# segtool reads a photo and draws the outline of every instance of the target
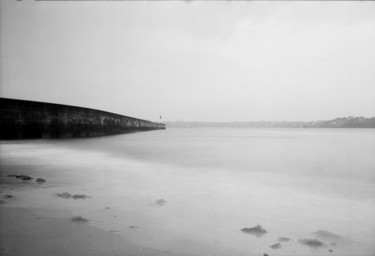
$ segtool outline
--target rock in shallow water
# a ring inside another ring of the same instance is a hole
[[[267,232],[261,225],[257,225],[257,226],[250,228],[245,228],[241,229],[242,232],[254,235],[257,237],[260,237],[266,234]]]
[[[78,217],[73,217],[71,220],[75,222],[78,222],[83,223],[88,222],[88,219],[86,219],[80,216],[76,216]]]
[[[156,204],[160,206],[162,206],[166,204],[167,202],[167,201],[163,199],[159,199],[155,201]]]
[[[36,181],[37,183],[42,184],[40,183],[44,183],[47,181],[45,179],[41,178],[37,178]]]
[[[90,197],[90,196],[82,194],[77,194],[73,195],[68,192],[65,192],[61,193],[56,193],[55,195],[62,198],[67,199],[68,199],[72,198],[76,200],[79,199],[85,199]]]
[[[324,243],[316,239],[299,239],[298,241],[302,244],[303,244],[315,249],[321,247],[325,245]]]
[[[56,193],[56,196],[67,199],[71,198],[73,196],[71,194],[67,192],[62,192],[64,193]]]
[[[290,238],[286,237],[279,237],[278,240],[280,242],[287,242],[291,240]]]
[[[84,199],[89,198],[89,196],[82,194],[76,194],[71,197],[74,199]]]
[[[7,176],[7,177],[11,177],[23,180],[30,180],[34,178],[31,177],[26,175],[10,174],[8,175]]]
[[[282,247],[280,243],[276,243],[272,245],[271,244],[270,248],[275,249],[280,249]]]

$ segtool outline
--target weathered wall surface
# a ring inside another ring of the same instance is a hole
[[[165,129],[165,125],[135,118],[120,115],[98,110],[65,105],[12,99],[0,98],[0,139],[48,138],[73,137],[84,137],[99,136],[160,129]]]

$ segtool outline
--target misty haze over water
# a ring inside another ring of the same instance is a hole
[[[92,225],[108,231],[114,230],[124,239],[137,245],[178,254],[197,255],[264,255],[347,255],[374,255],[375,227],[375,201],[374,174],[375,131],[368,129],[265,129],[166,129],[168,130],[85,139],[12,141],[1,143],[1,167],[4,171],[13,169],[46,178],[50,186],[43,189],[20,190],[17,196],[28,200],[14,203],[33,208],[69,209],[89,220]],[[78,203],[53,195],[64,192],[81,193],[91,197]],[[105,206],[111,210],[104,211]]]

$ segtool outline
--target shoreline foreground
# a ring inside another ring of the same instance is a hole
[[[160,251],[148,248],[137,246],[128,242],[120,236],[111,233],[83,223],[76,223],[70,219],[71,214],[67,211],[60,211],[45,209],[38,209],[7,207],[1,207],[1,232],[0,236],[1,242],[1,255],[13,256],[45,255],[64,256],[68,255],[72,256],[93,255],[163,255],[167,256],[173,254],[166,252]]]
[[[59,209],[53,206],[49,207],[38,205],[38,200],[42,200],[46,195],[50,202],[44,202],[44,204],[52,203],[60,198],[49,191],[60,189],[58,185],[52,184],[48,181],[38,184],[37,179],[27,176],[36,174],[31,170],[24,169],[25,175],[19,175],[19,167],[13,167],[9,166],[5,168],[2,163],[0,177],[0,223],[1,227],[0,232],[0,255],[5,256],[28,256],[33,255],[74,256],[91,255],[95,256],[110,255],[118,256],[131,255],[154,255],[169,256],[173,254],[165,251],[153,249],[142,246],[136,245],[126,240],[123,236],[119,235],[112,231],[105,230],[90,224],[90,221],[83,218],[73,213],[77,210],[73,207],[65,207],[65,209]],[[86,198],[83,196],[76,196],[77,200]],[[16,179],[15,176],[21,176],[24,178]],[[46,175],[51,178],[51,173]],[[35,203],[35,207],[31,206]]]
[[[375,251],[374,242],[374,202],[373,171],[374,133],[366,131],[348,132],[344,131],[246,130],[195,130],[172,129],[165,131],[92,138],[83,140],[33,140],[0,142],[0,254],[4,256],[43,255],[53,256],[68,255],[130,255],[141,256],[145,255],[238,256],[285,256],[289,255],[312,256],[373,256]],[[350,164],[342,161],[343,157],[350,157]]]

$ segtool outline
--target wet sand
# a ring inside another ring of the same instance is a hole
[[[71,195],[67,192],[54,194],[49,191],[58,189],[53,182],[45,181],[41,184],[37,177],[31,177],[28,179],[23,179],[20,174],[19,167],[1,165],[0,178],[0,255],[7,256],[54,255],[53,256],[112,255],[156,255],[165,256],[176,255],[166,251],[158,250],[139,245],[134,244],[128,241],[122,236],[111,230],[102,229],[90,224],[91,220],[73,213],[77,210],[73,207],[66,207],[65,210],[60,210],[64,207],[58,207],[52,206],[52,202],[59,203],[59,198],[64,198],[61,200],[86,200],[91,197],[84,195]],[[47,199],[45,204],[51,203],[51,207],[33,208],[29,206],[33,204],[39,207],[37,194],[42,199],[44,193]],[[32,169],[28,170],[23,167],[23,172],[31,176],[36,174]]]
[[[141,227],[129,224],[128,229],[134,231],[124,233],[123,216],[112,213],[113,208],[102,205],[101,209],[93,210],[103,212],[102,218],[93,219],[82,211],[77,215],[77,206],[86,203],[88,207],[93,199],[90,195],[66,192],[56,193],[51,192],[63,189],[47,179],[46,183],[40,184],[36,181],[35,174],[24,169],[30,179],[15,178],[19,175],[19,169],[7,165],[6,172],[1,173],[1,186],[0,195],[1,199],[0,218],[1,229],[0,236],[0,255],[8,256],[51,255],[55,256],[64,255],[101,255],[158,255],[162,256],[177,255],[207,255],[201,251],[209,252],[217,250],[215,255],[242,255],[241,253],[229,250],[225,254],[223,249],[213,248],[197,243],[192,245],[191,252],[182,253],[176,250],[162,250],[142,245],[143,241],[151,238],[146,236],[142,238],[142,232],[138,232]],[[306,247],[310,247],[315,250],[319,247],[324,247],[324,251],[318,251],[322,255],[330,254],[337,250],[336,243],[326,245],[315,239],[302,239],[295,241],[286,237],[279,237],[280,243],[271,244],[272,240],[266,241],[268,249],[263,250],[269,255],[284,255],[285,251],[279,251],[288,248],[294,255],[301,244]],[[253,235],[259,244],[266,242],[258,240],[268,232],[260,225],[252,227],[241,228],[242,233]],[[328,231],[319,230],[314,233],[318,239],[329,239],[342,244],[341,237]],[[101,228],[97,225],[108,219],[109,216],[113,219],[115,229]],[[165,207],[169,202],[161,198],[150,204],[150,209]],[[129,240],[129,233],[136,237],[136,244]],[[68,203],[63,208],[52,204]],[[45,173],[50,178],[54,178],[49,174]],[[40,200],[45,201],[40,206]],[[201,246],[200,253],[196,251]]]
[[[2,207],[0,215],[1,221],[1,231],[0,235],[1,247],[1,255],[16,256],[45,255],[63,256],[70,255],[72,256],[93,255],[173,255],[170,253],[137,246],[128,242],[122,237],[89,225],[89,223],[83,223],[72,220],[71,214],[67,211],[58,211],[43,209],[33,209],[6,207]]]
[[[127,200],[121,201],[122,197],[112,190],[109,184],[105,193],[106,200],[95,201],[103,191],[97,191],[95,186],[90,187],[89,194],[77,193],[81,191],[80,186],[86,182],[84,177],[88,177],[89,171],[85,170],[84,174],[68,171],[69,175],[61,175],[61,172],[51,172],[25,165],[8,165],[1,162],[0,183],[0,256],[12,256],[49,255],[53,256],[96,255],[120,255],[124,256],[131,255],[143,256],[152,255],[168,256],[173,255],[204,255],[215,250],[221,253],[215,255],[242,255],[220,248],[215,248],[202,243],[182,239],[178,242],[165,240],[162,234],[157,234],[146,224],[139,226],[139,215],[146,213],[134,211],[129,207],[130,215],[118,210],[127,204]],[[145,206],[150,210],[150,214],[157,214],[158,210],[164,208],[168,204],[167,200],[155,197],[154,201]],[[38,179],[44,179],[43,183],[37,182]],[[184,252],[180,251],[182,247],[187,248]],[[23,180],[24,175],[30,178]],[[111,198],[111,194],[117,199]]]

